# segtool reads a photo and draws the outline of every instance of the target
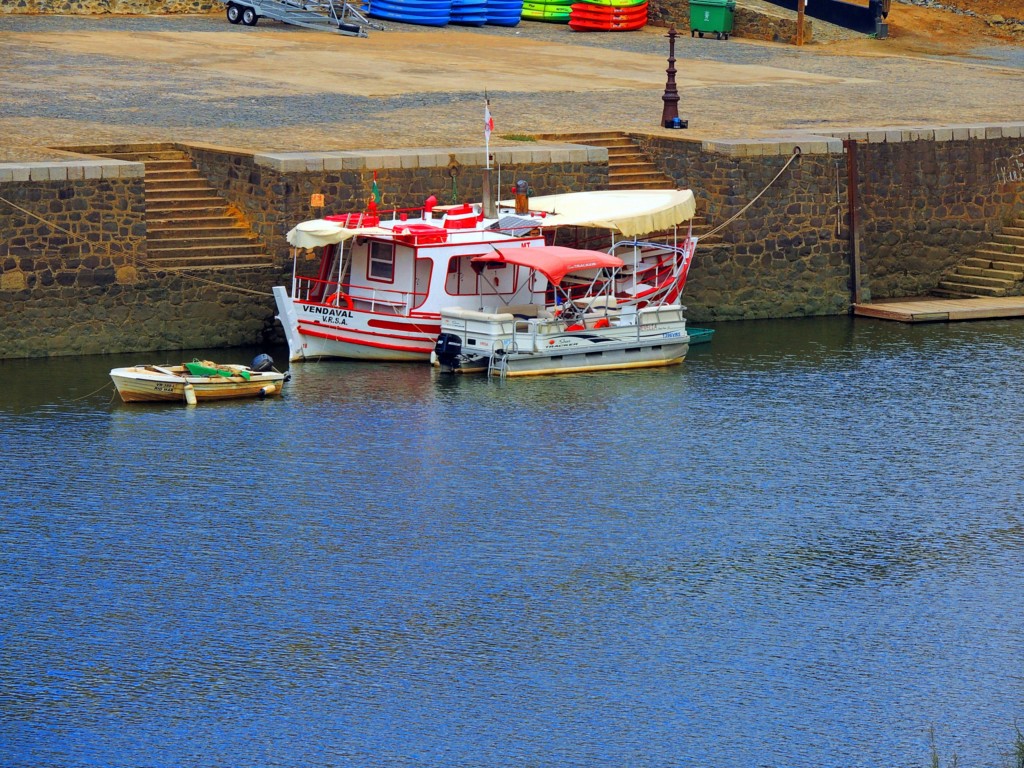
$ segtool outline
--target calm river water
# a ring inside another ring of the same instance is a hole
[[[931,728],[944,766],[956,753],[963,768],[1006,765],[1017,719],[1024,719],[1024,322],[912,326],[861,318],[721,324],[712,344],[694,348],[683,367],[502,382],[443,378],[424,365],[298,364],[284,398],[264,402],[147,406],[113,402],[107,373],[115,365],[191,359],[192,353],[0,362],[0,765],[9,768],[331,767],[336,766],[822,768],[928,766]],[[225,362],[248,362],[258,349],[205,354]]]

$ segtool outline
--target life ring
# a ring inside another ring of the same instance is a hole
[[[343,302],[349,311],[354,309],[352,300],[350,296],[340,291],[329,295],[324,303],[331,305],[338,306]]]

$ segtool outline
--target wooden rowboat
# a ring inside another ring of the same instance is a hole
[[[254,360],[253,367],[232,364],[219,365],[210,361],[195,361],[178,365],[140,365],[112,369],[110,375],[123,402],[179,401],[193,405],[200,400],[247,398],[262,398],[280,394],[286,375],[273,369],[269,356],[261,355]]]

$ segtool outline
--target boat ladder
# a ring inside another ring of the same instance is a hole
[[[352,4],[343,0],[220,0],[226,5],[228,21],[253,26],[263,17],[295,26],[326,31],[333,31],[350,36],[367,37],[366,28],[382,30],[384,26],[371,20]]]
[[[498,375],[501,381],[507,377],[507,355],[504,349],[498,349],[493,351],[489,358],[487,375],[489,380],[494,375]]]

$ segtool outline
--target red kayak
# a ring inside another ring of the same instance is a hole
[[[568,26],[575,31],[627,31],[642,28],[647,22],[647,2],[638,5],[630,6],[603,6],[587,3],[573,4]]]

